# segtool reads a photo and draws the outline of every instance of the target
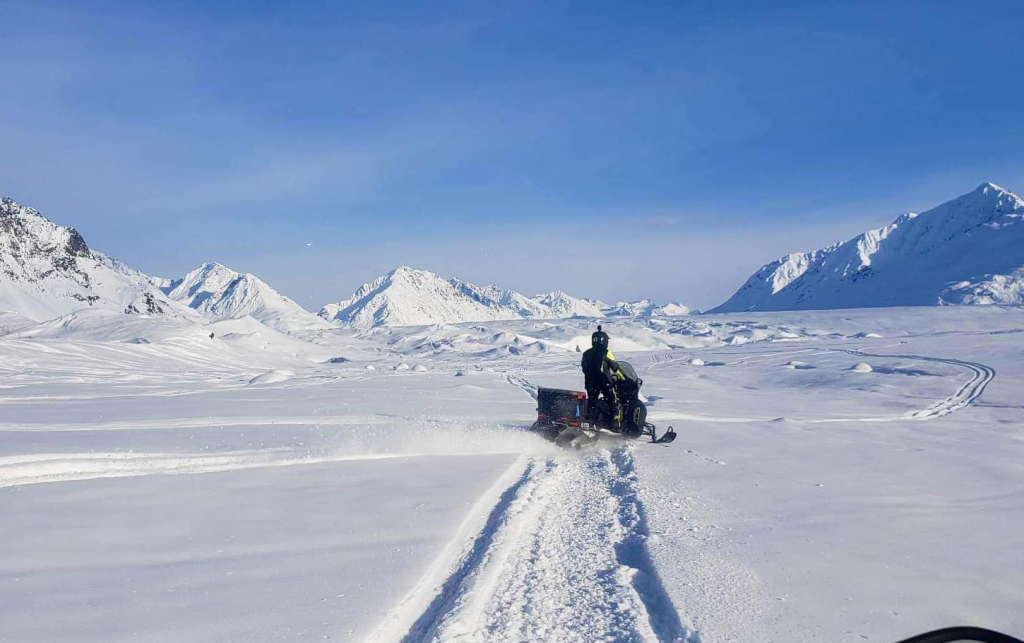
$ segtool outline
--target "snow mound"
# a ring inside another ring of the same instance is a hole
[[[858,363],[850,367],[851,371],[859,373],[868,373],[873,372],[873,368],[870,364],[864,363]]]
[[[609,342],[609,349],[613,352],[641,352],[665,350],[668,346],[660,341],[652,334],[642,337],[632,332],[630,336],[622,335],[612,335]],[[577,335],[561,346],[573,351],[585,351],[591,347],[591,334]]]
[[[276,383],[286,381],[294,377],[294,372],[286,370],[273,369],[269,371],[254,377],[249,380],[249,384],[259,384]]]
[[[42,322],[22,326],[9,332],[9,336],[24,339],[52,339],[106,342],[124,342],[136,344],[146,344],[170,342],[181,342],[210,346],[210,330],[192,319],[181,317],[138,315],[125,315],[120,311],[98,308],[87,308]]]
[[[813,370],[815,367],[805,362],[800,361],[796,360],[791,360],[784,365],[784,369],[785,368],[792,370]]]

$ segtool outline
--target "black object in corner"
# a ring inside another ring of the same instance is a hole
[[[995,631],[977,627],[963,626],[942,629],[918,635],[904,640],[898,643],[952,643],[965,642],[988,643],[1024,643],[1019,639]]]

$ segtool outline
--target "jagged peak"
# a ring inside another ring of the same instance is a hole
[[[1011,191],[991,182],[985,182],[980,185],[974,190],[950,202],[950,203],[961,202],[976,202],[980,201],[998,205],[1007,200],[1011,203],[1013,208],[1015,209],[1024,207],[1024,200],[1018,195]],[[940,208],[944,206],[937,206]]]
[[[35,208],[22,203],[9,196],[0,198],[0,216],[5,216],[9,217],[13,216],[25,219],[36,219],[46,224],[55,228],[73,230],[73,228],[55,223],[42,215],[40,211]]]
[[[408,275],[425,274],[435,274],[428,271],[414,268],[407,265],[401,265],[386,274],[393,276]]]
[[[0,205],[2,205],[4,210],[22,210],[38,214],[38,211],[29,206],[26,206],[9,196],[3,196],[0,200]]]

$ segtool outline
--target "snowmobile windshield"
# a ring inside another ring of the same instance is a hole
[[[616,361],[617,365],[627,381],[637,384],[640,381],[634,369],[628,362],[620,361]]]

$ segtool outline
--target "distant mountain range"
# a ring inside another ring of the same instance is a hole
[[[308,311],[251,273],[238,272],[212,261],[175,280],[150,277],[92,249],[75,229],[52,223],[33,209],[6,198],[0,200],[0,312],[8,311],[37,322],[56,318],[87,308],[118,311],[125,314],[166,315],[215,320],[251,317],[278,331],[321,329],[334,325],[362,328],[496,320],[674,316],[691,312],[680,304],[657,305],[647,300],[609,304],[556,291],[531,297],[495,286],[480,286],[403,266],[361,287],[348,299],[322,307],[318,315]],[[1024,304],[1024,199],[988,182],[969,193],[922,214],[905,214],[889,225],[822,249],[787,255],[762,267],[727,301],[711,312],[732,312],[953,304]]]
[[[661,308],[648,301],[620,302],[611,307],[596,300],[577,298],[560,291],[530,297],[492,285],[483,287],[455,279],[446,280],[430,272],[401,267],[362,287],[346,301],[326,306],[316,316],[251,273],[238,272],[216,262],[205,263],[178,280],[148,276],[88,247],[78,231],[51,222],[37,211],[7,198],[0,201],[0,312],[8,311],[37,322],[57,318],[85,309],[113,310],[127,314],[166,315],[217,321],[250,317],[281,332],[316,329],[342,325],[359,328],[512,319],[552,319],[572,317],[638,316],[687,314],[688,309],[675,303]]]
[[[990,182],[971,192],[926,212],[905,214],[886,227],[871,230],[852,239],[816,251],[787,255],[760,268],[728,301],[709,312],[723,312],[911,306],[951,304],[1024,304],[1024,199]]]
[[[431,272],[402,266],[361,287],[349,299],[325,306],[319,313],[321,317],[336,324],[363,328],[514,319],[554,319],[574,317],[600,318],[613,315],[628,316],[642,316],[656,314],[687,314],[689,309],[677,304],[662,308],[647,302],[621,302],[612,307],[595,300],[578,298],[559,291],[531,296],[493,286],[479,286],[456,279],[445,279]]]

